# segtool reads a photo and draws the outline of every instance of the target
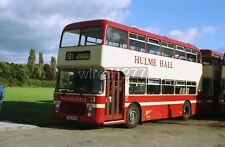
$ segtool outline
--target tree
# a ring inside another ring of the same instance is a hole
[[[30,53],[28,58],[28,62],[27,65],[30,73],[30,77],[32,77],[34,70],[35,66],[35,62],[36,56],[35,49],[30,49]]]
[[[44,68],[43,68],[45,72],[45,76],[47,80],[52,80],[52,73],[51,66],[48,64],[44,64]]]
[[[27,71],[27,69],[25,65],[19,64],[12,64],[11,67],[12,65],[12,70],[11,75],[13,79],[17,80],[21,83],[24,83],[27,79],[28,81],[28,77],[26,69]]]
[[[41,80],[42,79],[43,67],[42,70],[41,70],[40,66],[36,64],[34,68],[33,77],[35,79],[37,79]]]
[[[40,79],[44,79],[45,73],[44,72],[44,68],[43,70],[44,64],[43,53],[41,52],[39,52],[39,67],[40,75],[41,73]]]
[[[43,53],[41,52],[39,52],[39,66],[43,68],[44,64]]]
[[[51,59],[51,64],[52,76],[52,80],[56,78],[56,58],[52,56]]]
[[[3,77],[9,77],[11,72],[11,67],[9,63],[5,62],[0,62],[0,76]]]

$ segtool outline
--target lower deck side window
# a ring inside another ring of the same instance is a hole
[[[196,94],[196,82],[187,82],[187,94]]]
[[[213,93],[213,80],[211,79],[206,78],[202,80],[204,81],[202,82],[203,84],[202,85],[203,93],[207,95],[212,95]]]
[[[166,85],[162,85],[162,94],[174,94],[174,86]]]
[[[163,80],[159,79],[153,79],[135,78],[130,78],[129,81],[129,94],[146,94],[150,95],[163,94],[196,94],[197,90],[196,82],[195,81],[173,80],[167,79]]]
[[[129,81],[129,94],[145,94],[146,92],[146,84],[145,79],[137,78],[130,78]]]
[[[161,90],[161,80],[159,79],[148,79],[147,84],[147,94],[160,94]]]

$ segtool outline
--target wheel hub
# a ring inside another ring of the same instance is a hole
[[[129,116],[129,118],[130,122],[134,122],[136,119],[136,111],[135,110],[131,110]]]

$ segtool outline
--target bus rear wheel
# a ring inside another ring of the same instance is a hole
[[[126,115],[126,122],[125,126],[128,128],[132,128],[136,127],[140,119],[140,112],[138,106],[135,104],[131,104],[128,108]]]
[[[187,120],[190,119],[190,118],[192,114],[191,110],[191,106],[190,102],[186,101],[185,102],[183,105],[182,112],[182,116],[183,120]]]

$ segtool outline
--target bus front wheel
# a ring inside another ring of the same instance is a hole
[[[182,112],[182,116],[183,120],[188,120],[191,116],[192,112],[191,111],[191,106],[190,102],[186,101],[185,102],[183,105]]]
[[[128,128],[132,128],[136,127],[140,119],[140,112],[138,106],[135,104],[131,104],[128,108],[126,115],[126,122],[125,126]]]

